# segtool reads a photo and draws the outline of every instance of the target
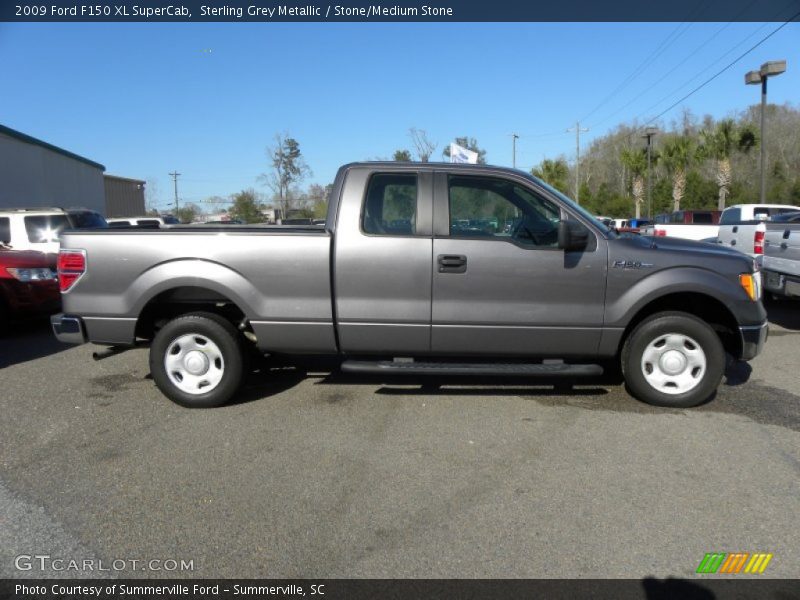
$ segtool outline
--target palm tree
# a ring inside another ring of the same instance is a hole
[[[666,139],[663,145],[661,154],[667,170],[672,180],[673,211],[679,211],[681,200],[685,194],[686,184],[686,174],[689,167],[696,157],[696,145],[690,137],[683,135],[672,135]]]
[[[632,178],[632,191],[634,199],[635,209],[635,217],[638,219],[641,215],[641,206],[644,200],[644,178],[647,171],[647,149],[636,149],[626,148],[621,151],[620,159],[630,173]]]
[[[753,148],[757,146],[759,141],[754,129],[748,124],[738,126],[733,119],[726,119],[719,122],[713,130],[701,130],[701,157],[713,159],[716,163],[716,180],[719,188],[718,205],[718,210],[724,210],[732,179],[731,158],[735,152],[747,153]]]
[[[555,160],[545,159],[539,165],[531,170],[532,174],[565,194],[568,188],[569,170],[567,163],[562,157]]]

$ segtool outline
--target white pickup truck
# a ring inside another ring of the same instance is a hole
[[[776,295],[790,297],[800,297],[800,212],[777,216],[775,220],[766,224],[763,264],[763,277],[765,289]]]
[[[718,235],[720,212],[709,210],[684,210],[666,214],[657,215],[653,223],[643,227],[640,231],[640,235],[652,235],[658,237],[673,237],[715,243]]]
[[[777,215],[800,211],[800,207],[780,204],[745,204],[728,207],[723,211],[720,221],[717,243],[732,248],[755,258],[764,254],[764,243],[766,231],[766,221]]]

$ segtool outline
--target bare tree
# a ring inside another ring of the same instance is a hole
[[[267,154],[271,167],[271,171],[261,175],[258,180],[270,187],[275,195],[275,199],[281,211],[281,218],[286,218],[290,209],[294,207],[297,196],[293,190],[305,177],[311,175],[311,171],[303,159],[298,142],[286,133],[275,135],[275,145],[267,149]]]
[[[153,178],[146,180],[145,187],[145,206],[147,214],[154,213],[158,214],[158,206],[159,202],[158,193],[158,181]]]
[[[412,127],[409,131],[409,135],[416,150],[416,152],[420,162],[428,162],[430,157],[435,150],[438,144],[430,140],[425,131]]]

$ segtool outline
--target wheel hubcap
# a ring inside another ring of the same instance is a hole
[[[695,388],[702,380],[706,372],[707,362],[705,354],[701,346],[692,338],[683,334],[669,333],[657,337],[646,347],[641,360],[642,373],[649,384],[660,392],[673,395],[687,392]]]
[[[198,334],[186,334],[176,338],[168,345],[164,358],[164,366],[171,383],[184,392],[195,395],[208,393],[218,386],[223,376],[225,366],[222,353],[216,343],[206,336]]]
[[[204,374],[208,371],[210,362],[207,356],[204,353],[194,350],[187,353],[183,361],[186,370],[193,375],[200,375]]]

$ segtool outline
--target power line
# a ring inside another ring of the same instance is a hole
[[[680,24],[665,38],[661,42],[620,84],[588,113],[579,120],[583,121],[586,120],[604,106],[616,95],[624,89],[631,83],[671,45],[692,25],[685,22]]]
[[[715,79],[720,75],[725,72],[758,47],[799,16],[800,12],[798,12],[785,22],[779,26],[723,68],[666,109],[648,121],[649,124],[662,116],[693,95]]]
[[[593,124],[592,127],[595,128],[609,120],[621,112],[647,93],[652,91],[654,87],[658,85],[690,59],[694,57],[698,51],[705,47],[723,31],[731,25],[731,23],[726,23],[711,36],[705,40],[702,44],[697,47],[653,84],[648,85],[644,90],[628,102],[607,116]]]

